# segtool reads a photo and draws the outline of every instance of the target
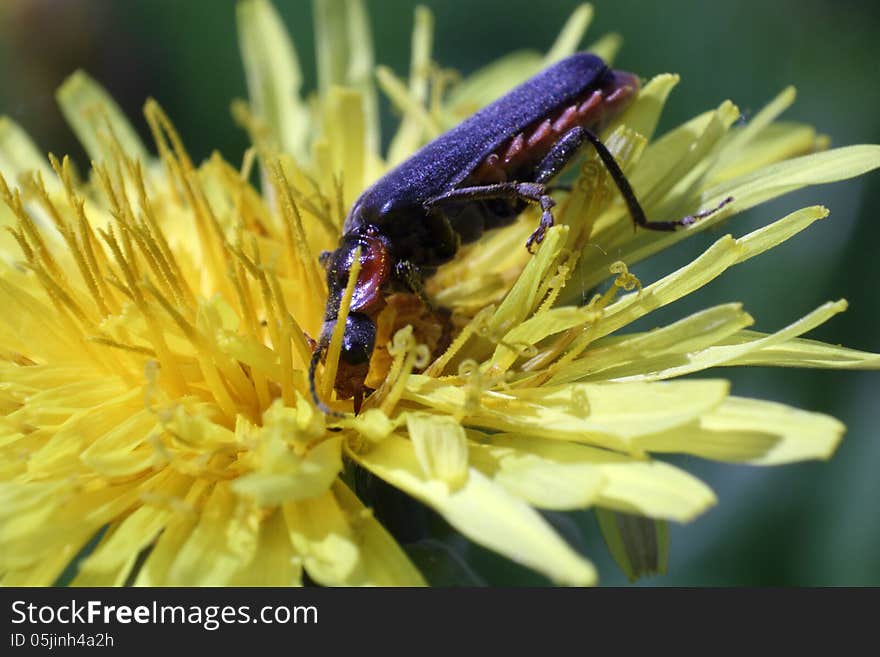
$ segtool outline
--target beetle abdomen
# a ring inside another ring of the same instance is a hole
[[[597,89],[587,89],[575,98],[535,121],[503,143],[485,158],[466,180],[463,186],[498,183],[513,180],[532,180],[535,169],[563,135],[577,125],[594,131],[600,130],[608,117],[617,116],[623,107],[633,98],[639,87],[638,79],[633,75],[614,70],[603,86]]]

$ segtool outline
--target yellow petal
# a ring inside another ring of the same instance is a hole
[[[410,442],[400,437],[391,437],[375,445],[368,453],[352,455],[359,463],[384,480],[434,508],[453,526],[472,540],[535,570],[542,572],[556,581],[564,584],[587,585],[595,582],[596,574],[591,564],[565,544],[545,520],[526,504],[509,495],[472,467],[466,485],[452,493],[442,483],[426,479]]]
[[[40,482],[31,482],[24,486],[17,481],[0,482],[0,538],[4,546],[15,545],[17,541],[27,540],[28,536],[34,529],[46,527],[51,516],[55,510],[59,500],[65,499],[69,494],[70,485],[65,482],[52,481]],[[30,563],[34,558],[26,552],[16,554],[5,551],[0,554],[0,563],[6,569]]]
[[[0,484],[0,500],[4,509],[0,515],[0,543],[5,547],[0,553],[0,571],[17,570],[29,567],[63,549],[73,549],[74,554],[102,527],[137,504],[140,496],[140,487],[135,483],[128,482],[112,486],[85,477],[78,486],[71,480],[50,483],[21,481],[11,481]],[[56,575],[64,569],[62,564]]]
[[[644,358],[635,359],[622,367],[612,367],[602,372],[602,379],[616,381],[652,381],[670,379],[724,364],[764,348],[783,343],[820,325],[835,315],[846,309],[846,301],[828,302],[806,316],[775,333],[758,337],[752,340],[739,340],[734,344],[714,344],[690,350],[685,348],[677,349],[671,354],[652,358],[649,354]]]
[[[535,228],[538,220],[534,214],[527,209],[513,225],[504,230],[490,231],[478,242],[463,247],[457,258],[439,268],[438,272],[426,282],[427,288],[437,303],[448,307],[465,309],[466,314],[475,315],[501,299],[532,258],[524,246],[527,238]]]
[[[192,484],[192,479],[167,470],[155,479],[152,491],[143,495],[144,505],[137,508],[130,514],[112,523],[105,533],[97,547],[79,563],[78,573],[72,582],[73,586],[123,586],[130,580],[132,569],[169,525],[173,526],[176,522],[175,515],[182,513],[191,513],[184,500]],[[154,491],[160,489],[161,493]]]
[[[60,188],[60,184],[55,177],[53,172],[42,152],[23,129],[9,117],[0,115],[0,172],[10,186],[16,183],[20,174],[28,172],[39,172],[50,191],[54,191]]]
[[[880,369],[880,354],[871,353],[801,338],[795,338],[779,344],[764,345],[759,349],[733,359],[725,364],[733,366],[742,365],[846,369]],[[724,342],[728,344],[736,344],[747,341],[761,341],[768,335],[752,331],[741,331]]]
[[[690,354],[713,346],[747,326],[753,323],[753,318],[743,311],[740,304],[726,304],[695,313],[670,325],[647,332],[610,337],[598,342],[581,357],[557,369],[548,383],[555,384],[578,380],[600,379],[604,380],[624,378],[635,374],[679,365],[690,358]]]
[[[389,436],[401,423],[405,418],[399,418],[391,419],[382,411],[378,409],[368,409],[351,419],[347,418],[342,420],[341,424],[350,426],[361,435],[370,441],[377,442]]]
[[[359,92],[340,87],[333,87],[325,97],[325,105],[322,112],[323,123],[322,138],[326,140],[328,161],[321,164],[327,169],[321,172],[325,179],[325,188],[328,192],[333,189],[333,176],[343,175],[344,207],[350,207],[359,193],[368,183],[369,160],[366,139],[367,117],[364,112],[364,99]]]
[[[461,487],[466,482],[468,470],[468,452],[464,428],[451,417],[422,413],[409,412],[406,416],[407,427],[414,450],[425,477],[446,483],[453,491]]]
[[[580,43],[592,20],[594,11],[592,5],[584,3],[578,6],[566,22],[553,45],[545,56],[543,65],[548,66],[576,52]]]
[[[263,120],[278,147],[302,161],[308,156],[307,143],[310,125],[310,118],[307,108],[301,99],[302,74],[295,48],[290,36],[272,4],[265,0],[246,0],[237,4],[238,35],[249,95],[255,114]]]
[[[531,258],[500,306],[490,320],[489,325],[491,333],[505,332],[520,323],[531,314],[541,300],[540,294],[541,284],[553,265],[566,241],[569,231],[569,227],[559,225],[548,230],[535,256]]]
[[[773,198],[808,185],[829,183],[858,176],[880,167],[880,145],[854,145],[799,157],[776,163],[739,177],[716,185],[702,193],[708,207],[729,196],[733,196],[736,209],[741,211]]]
[[[574,463],[563,463],[542,458],[538,455],[509,448],[471,444],[472,464],[511,494],[538,508],[561,510],[585,509],[594,503],[605,483],[605,479],[596,465],[588,462]],[[494,443],[491,437],[486,437],[487,442]]]
[[[542,58],[539,53],[531,51],[516,51],[503,56],[473,73],[456,85],[450,93],[447,103],[451,114],[450,127],[507,92],[514,87],[540,71],[542,66]]]
[[[814,206],[796,211],[771,224],[737,239],[727,235],[719,239],[695,260],[637,292],[623,296],[607,308],[592,331],[595,337],[605,336],[623,327],[653,310],[683,297],[719,276],[730,267],[758,254],[776,244],[788,239],[828,213],[824,208]],[[595,284],[599,282],[600,277],[596,276]]]
[[[684,181],[676,193],[669,195],[663,206],[652,207],[648,198],[648,214],[651,219],[674,219],[696,209],[713,208],[729,197],[735,199],[726,208],[698,222],[689,230],[659,234],[649,231],[638,231],[634,234],[625,219],[622,206],[618,214],[608,213],[603,223],[599,223],[591,239],[611,255],[598,257],[591,248],[588,255],[582,258],[573,277],[583,288],[590,289],[607,277],[607,268],[612,260],[622,260],[631,264],[691,235],[693,230],[702,231],[716,224],[732,214],[807,185],[831,182],[857,176],[880,166],[880,146],[859,145],[813,154],[776,163],[731,180],[703,189]],[[649,166],[653,150],[649,147],[632,176],[636,191],[640,193],[639,175],[656,170]],[[563,294],[563,301],[574,299],[573,294],[581,294],[579,289]],[[668,186],[661,185],[656,188],[666,193]],[[670,167],[663,167],[664,176],[670,171]],[[733,114],[724,119],[725,125]]]
[[[342,468],[341,455],[341,436],[335,436],[325,440],[310,450],[302,459],[276,442],[264,452],[262,461],[254,466],[254,470],[236,479],[232,486],[235,493],[252,498],[260,505],[270,505],[277,504],[290,500],[299,500],[322,496],[328,489]]]
[[[134,582],[134,586],[180,586],[179,582],[170,578],[169,573],[183,547],[199,520],[199,512],[203,507],[205,499],[212,489],[210,484],[204,479],[189,479],[189,489],[181,497],[163,495],[160,488],[147,498],[154,503],[165,506],[175,511],[169,518],[158,539],[138,572]],[[224,496],[224,502],[228,502],[228,496]]]
[[[710,154],[719,146],[739,115],[738,109],[730,101],[722,103],[716,110],[699,116],[663,136],[645,149],[645,155],[632,175],[634,187],[643,206],[650,216],[656,218],[667,216],[705,173],[712,160]]]
[[[480,449],[490,454],[493,459],[502,459],[511,449],[543,460],[549,463],[597,471],[603,481],[594,501],[595,505],[648,517],[687,521],[702,513],[716,501],[714,494],[705,484],[688,473],[673,466],[659,461],[637,459],[621,454],[577,444],[548,440],[520,434],[498,434],[490,437]]]
[[[652,138],[664,106],[672,90],[678,83],[680,79],[678,75],[663,74],[653,77],[639,92],[637,101],[627,110],[622,118],[622,122],[631,129],[636,131],[648,140]]]
[[[302,565],[299,557],[294,550],[289,538],[284,517],[280,509],[274,509],[267,518],[261,519],[256,548],[249,563],[243,565],[237,573],[230,578],[228,586],[257,586],[262,587],[301,586]]]
[[[822,414],[803,411],[781,404],[759,400],[730,397],[717,409],[704,415],[695,423],[669,431],[635,439],[640,446],[650,451],[687,453],[722,461],[743,462],[759,465],[774,465],[810,459],[827,459],[833,454],[845,430],[844,426],[834,418]]]
[[[397,93],[392,93],[389,89],[397,80],[388,68],[380,67],[377,71],[377,79],[385,92],[403,113],[398,129],[391,141],[388,148],[387,162],[389,166],[396,166],[420,147],[423,141],[422,137],[427,133],[431,139],[439,135],[439,126],[435,125],[426,108],[428,102],[434,22],[433,14],[427,7],[419,6],[415,10],[414,26],[412,38],[409,83],[408,88],[404,87]]]
[[[18,276],[14,271],[4,269],[0,271],[0,304],[8,311],[0,314],[0,325],[3,329],[5,347],[28,355],[31,360],[56,365],[69,365],[76,362],[82,350],[77,338],[64,330],[64,325],[52,320],[57,317],[52,306],[15,280]],[[43,336],[41,340],[35,341],[31,338],[35,335]],[[33,368],[15,367],[22,370]]]
[[[27,567],[8,571],[4,573],[0,582],[4,587],[20,587],[24,586],[39,587],[53,586],[73,559],[80,551],[91,537],[94,532],[79,530],[74,530],[65,535],[66,540],[63,544],[55,546],[51,551]]]
[[[108,92],[83,71],[77,71],[66,79],[57,92],[57,99],[63,115],[92,160],[99,162],[116,160],[111,145],[111,134],[118,142],[124,153],[144,163],[148,162],[152,159],[135,130]]]
[[[50,436],[44,445],[29,455],[28,466],[30,472],[39,477],[60,476],[78,471],[81,459],[87,463],[90,456],[86,452],[95,445],[92,441],[103,439],[118,429],[119,423],[131,420],[127,428],[135,432],[134,437],[123,432],[121,443],[111,449],[118,447],[127,452],[141,444],[150,428],[156,425],[155,417],[149,418],[144,410],[142,391],[135,390],[125,393],[120,392],[119,381],[113,378],[103,379],[88,379],[72,384],[63,385],[31,395],[23,407],[7,416],[11,424],[28,433],[46,434]],[[102,444],[95,448],[95,452],[102,450],[106,445]]]
[[[99,545],[87,558],[82,561],[76,584],[86,586],[88,581],[104,580],[107,585],[121,586],[128,578],[130,571],[141,551],[149,547],[168,523],[174,514],[171,507],[141,506],[109,529]],[[181,476],[168,482],[168,487],[164,492],[170,496],[181,495],[185,492],[186,483]]]
[[[724,173],[724,169],[728,167],[742,156],[743,152],[749,144],[757,140],[758,136],[769,126],[773,123],[778,116],[794,103],[796,92],[794,86],[787,87],[762,109],[743,127],[733,130],[731,136],[724,145],[720,154],[713,166],[713,180],[724,179],[730,176]]]
[[[254,515],[242,514],[235,497],[227,485],[222,483],[215,486],[199,516],[198,522],[181,545],[168,571],[168,582],[176,586],[226,586],[234,575],[253,559],[259,523]]]
[[[357,583],[377,586],[426,586],[425,580],[406,554],[394,539],[374,517],[371,511],[364,507],[358,497],[343,483],[337,482],[334,487],[334,492],[339,505],[348,516],[352,524],[364,568],[364,580]]]
[[[677,220],[689,213],[718,205],[724,197],[706,201],[698,195],[712,160],[711,154],[720,146],[728,130],[739,115],[737,108],[730,102],[724,102],[717,110],[699,116],[649,145],[630,176],[635,192],[649,220]],[[660,232],[648,230],[634,230],[631,218],[622,202],[618,201],[599,218],[573,277],[585,290],[593,287],[607,276],[608,267],[617,260],[632,264],[692,234],[689,230],[702,230],[733,213],[736,203],[695,224],[687,231]],[[602,249],[597,253],[594,245],[599,245]]]
[[[765,127],[758,136],[746,143],[736,157],[723,168],[713,168],[707,184],[715,184],[733,179],[778,162],[828,147],[822,135],[818,135],[815,128],[809,125],[790,122],[776,122]],[[727,154],[726,147],[722,145],[721,159]]]
[[[83,450],[80,457],[82,462],[97,472],[109,477],[127,477],[164,463],[165,459],[149,441],[157,433],[158,423],[154,414],[145,410],[141,410],[120,421],[110,430],[103,434],[96,432],[92,435],[96,436],[93,442]],[[77,424],[87,430],[92,423],[81,422]]]
[[[179,514],[172,517],[160,535],[155,546],[148,555],[135,580],[134,585],[147,587],[166,586],[179,586],[180,582],[169,577],[170,569],[197,522],[197,516],[193,513]]]
[[[347,585],[362,578],[362,557],[345,514],[331,491],[327,491],[322,495],[311,499],[287,503],[283,505],[284,515],[291,542],[303,560],[303,564],[311,578],[323,585]]]
[[[582,442],[624,451],[631,449],[631,437],[657,431],[659,427],[672,427],[687,423],[720,403],[727,394],[729,383],[720,380],[680,381],[656,384],[644,383],[627,383],[577,384],[483,393],[475,406],[468,402],[466,390],[462,386],[446,385],[427,377],[411,376],[404,397],[452,415],[466,413],[467,425],[503,431],[520,432],[555,439]]]
[[[602,36],[595,42],[589,45],[586,50],[597,55],[608,64],[612,64],[623,44],[623,39],[618,33],[611,33]]]
[[[379,152],[378,100],[373,79],[374,61],[372,39],[367,15],[362,0],[324,0],[314,4],[316,57],[319,86],[323,96],[329,95],[334,87],[343,86],[356,91],[364,121],[362,133],[364,141],[361,147],[371,154]],[[350,179],[355,186],[361,181]],[[336,128],[344,127],[343,123]]]
[[[756,230],[736,240],[740,246],[745,247],[738,260],[737,264],[762,253],[784,242],[809,226],[814,222],[828,216],[828,209],[821,206],[811,206],[794,212],[779,220]]]
[[[586,323],[594,318],[595,312],[586,307],[565,306],[536,313],[506,333],[496,348],[488,367],[503,371],[507,370],[520,355],[516,347],[520,345],[534,345],[549,336]]]

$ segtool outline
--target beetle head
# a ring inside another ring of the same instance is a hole
[[[326,261],[328,293],[321,343],[327,345],[338,317],[341,300],[347,286],[356,251],[360,248],[360,268],[353,292],[343,338],[343,359],[352,364],[369,360],[375,336],[375,324],[370,317],[380,304],[383,289],[390,278],[392,265],[386,242],[374,227],[369,226],[362,230],[342,236],[339,248],[330,254]]]
[[[376,325],[374,318],[383,305],[383,290],[391,275],[393,265],[386,240],[374,226],[363,226],[349,232],[342,237],[338,248],[322,257],[322,263],[327,269],[328,298],[322,330],[310,372],[313,393],[316,403],[327,411],[318,398],[314,385],[314,370],[319,359],[326,355],[326,350],[339,317],[340,304],[348,282],[356,252],[360,248],[360,267],[344,328],[340,355],[334,387],[340,398],[359,397],[362,393],[375,343]]]

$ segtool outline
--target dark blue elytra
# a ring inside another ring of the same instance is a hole
[[[591,89],[600,87],[613,73],[599,56],[588,53],[578,53],[556,63],[522,84],[428,144],[376,182],[360,196],[353,206],[343,226],[344,235],[366,225],[375,225],[391,234],[407,228],[389,225],[396,221],[410,222],[414,214],[424,214],[423,204],[426,200],[459,187],[486,157],[515,135]]]

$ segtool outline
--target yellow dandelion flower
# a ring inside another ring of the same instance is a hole
[[[844,430],[834,418],[764,401],[734,397],[724,379],[679,379],[708,368],[735,365],[878,368],[880,356],[802,339],[803,334],[845,309],[845,301],[830,302],[774,334],[758,333],[740,304],[719,305],[646,333],[621,332],[633,321],[694,291],[738,263],[769,250],[828,214],[824,207],[806,207],[743,237],[722,236],[697,260],[649,285],[637,281],[626,266],[757,204],[800,187],[856,176],[880,166],[880,146],[831,149],[808,127],[774,122],[795,96],[787,89],[744,126],[730,101],[655,139],[653,133],[676,76],[657,76],[604,136],[650,217],[676,217],[734,198],[724,209],[686,231],[663,234],[635,231],[599,160],[587,157],[571,193],[560,193],[555,225],[532,257],[522,246],[538,220],[533,211],[468,248],[428,280],[431,299],[449,311],[450,346],[435,352],[423,343],[432,323],[406,309],[382,320],[370,374],[374,388],[358,415],[326,416],[312,404],[308,376],[314,337],[322,330],[326,286],[318,255],[336,245],[347,209],[362,190],[427,141],[526,77],[577,49],[591,12],[580,7],[545,57],[519,53],[456,83],[430,63],[431,16],[418,10],[409,83],[380,67],[376,79],[404,116],[385,156],[381,155],[369,28],[360,2],[317,2],[319,93],[306,102],[294,47],[268,0],[242,0],[237,16],[251,103],[233,107],[255,144],[238,168],[216,155],[196,165],[164,111],[152,100],[144,108],[159,156],[152,156],[107,93],[84,73],[73,74],[57,93],[62,110],[94,163],[87,179],[79,180],[67,159],[43,158],[22,129],[7,118],[0,121],[0,261],[0,575],[5,585],[51,585],[73,563],[76,585],[296,585],[307,576],[321,585],[419,585],[426,579],[358,493],[357,474],[367,472],[434,510],[462,535],[562,584],[593,584],[598,576],[589,560],[566,543],[538,510],[596,509],[611,550],[631,575],[662,566],[666,520],[689,521],[716,502],[708,485],[652,455],[679,452],[724,461],[770,465],[831,456]],[[331,344],[319,382],[324,398],[336,411],[351,411],[352,401],[331,398],[337,351]],[[591,48],[609,60],[619,44],[606,37]],[[248,182],[258,163],[262,193]]]

